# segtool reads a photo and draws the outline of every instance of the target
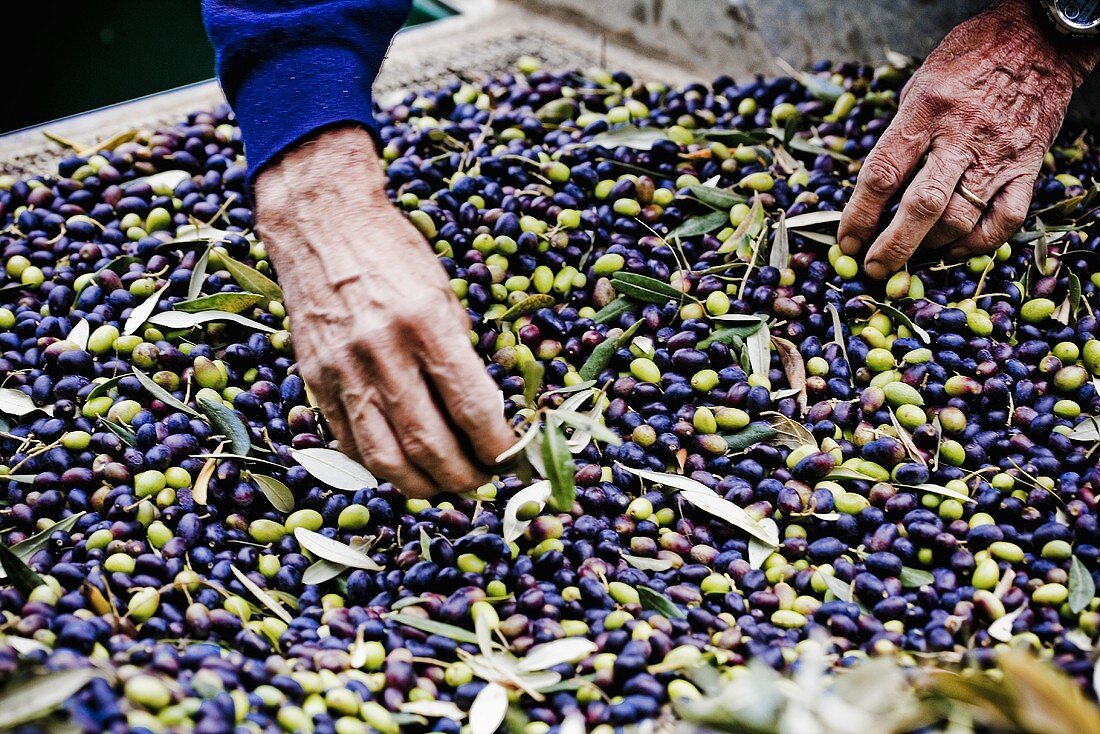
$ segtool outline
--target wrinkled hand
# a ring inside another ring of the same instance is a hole
[[[1000,246],[1024,222],[1044,155],[1059,130],[1073,92],[1096,62],[1096,43],[1048,37],[1028,0],[1004,0],[954,29],[916,71],[900,96],[898,114],[865,160],[838,231],[842,251],[852,256],[868,245],[864,268],[871,277],[880,278],[902,267],[918,247],[946,248],[952,257],[988,252]],[[890,201],[903,189],[897,214],[876,239],[879,222]],[[983,209],[959,193],[960,185],[989,204]]]
[[[383,177],[370,136],[362,129],[347,127],[328,130],[295,148],[260,174],[256,186],[258,225],[284,288],[301,373],[317,397],[342,449],[411,497],[426,497],[440,491],[465,492],[489,480],[485,468],[516,440],[501,414],[498,390],[471,346],[469,318],[450,290],[448,278],[419,232],[390,204],[383,190]]]

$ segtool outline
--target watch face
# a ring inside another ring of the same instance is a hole
[[[1095,31],[1100,25],[1100,0],[1055,0],[1054,5],[1059,20],[1071,30],[1084,31]]]

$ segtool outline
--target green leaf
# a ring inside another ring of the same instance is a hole
[[[372,571],[380,571],[384,569],[366,554],[344,543],[303,527],[297,527],[294,531],[294,536],[302,549],[308,551],[318,558],[349,567]]]
[[[140,304],[133,308],[129,317],[126,319],[123,330],[123,335],[129,335],[133,334],[147,321],[153,313],[162,296],[170,285],[170,282],[166,282],[163,286],[156,291]]]
[[[859,298],[867,303],[873,305],[888,315],[895,323],[895,325],[903,325],[908,329],[925,345],[929,344],[931,340],[929,334],[921,327],[917,325],[904,313],[890,304],[881,303],[867,296],[860,296]]]
[[[222,311],[237,314],[259,303],[264,300],[264,296],[259,294],[242,292],[222,292],[216,294],[198,297],[176,303],[173,308],[178,311],[193,313],[208,311]]]
[[[1070,433],[1066,434],[1068,438],[1072,440],[1089,441],[1100,441],[1100,418],[1093,416],[1086,416]]]
[[[16,417],[21,417],[37,411],[42,411],[49,415],[53,414],[52,406],[39,406],[35,404],[30,396],[20,390],[13,388],[0,388],[0,412]]]
[[[543,308],[549,307],[554,305],[555,299],[551,296],[547,294],[533,294],[516,304],[507,309],[498,319],[503,322],[510,322],[522,316],[530,314]]]
[[[683,619],[687,617],[682,610],[674,603],[664,595],[648,587],[640,586],[636,590],[638,593],[641,606],[645,609],[651,610],[656,612],[668,619]]]
[[[89,340],[91,331],[89,322],[82,317],[66,336],[65,340],[71,342],[76,345],[82,350],[87,350]]]
[[[839,600],[850,603],[853,601],[853,593],[851,585],[841,580],[830,574],[820,573],[819,575],[830,592]]]
[[[754,422],[735,433],[722,435],[728,445],[729,451],[734,452],[742,451],[758,443],[769,441],[778,434],[777,430],[766,423]]]
[[[813,74],[804,73],[799,75],[798,79],[806,88],[809,94],[815,98],[821,100],[828,102],[835,102],[845,92],[844,88],[834,83],[830,80]]]
[[[767,136],[762,134],[721,128],[704,128],[693,130],[695,137],[710,140],[718,140],[729,146],[741,145],[754,146],[766,142]]]
[[[832,324],[834,333],[833,342],[837,344],[845,362],[849,364],[849,372],[851,372],[845,341],[841,319],[838,311],[834,304],[828,303],[825,308],[830,314]],[[851,384],[851,377],[849,381]]]
[[[213,321],[230,321],[255,330],[267,333],[275,333],[277,330],[253,320],[225,311],[212,310],[194,314],[177,311],[168,311],[156,314],[147,319],[149,323],[171,329],[189,329]]]
[[[100,422],[109,430],[117,436],[128,446],[132,448],[136,447],[136,434],[128,428],[105,418],[100,418]]]
[[[477,636],[471,631],[454,625],[416,616],[397,613],[390,613],[384,617],[396,622],[431,634],[435,634],[461,643],[478,644]]]
[[[294,496],[290,489],[281,481],[271,476],[257,474],[249,472],[249,477],[256,485],[275,509],[281,512],[288,513],[294,509]]]
[[[146,176],[137,178],[118,184],[124,191],[140,183],[146,183],[157,192],[164,191],[174,191],[180,184],[191,178],[191,174],[183,170],[173,169]]]
[[[547,421],[544,427],[542,449],[542,455],[546,470],[546,478],[551,482],[551,492],[549,503],[552,509],[559,512],[569,511],[575,499],[574,464],[566,439],[560,428],[553,421]]]
[[[916,588],[922,586],[934,584],[934,576],[929,572],[919,569],[908,567],[903,567],[898,579],[905,588]]]
[[[947,488],[943,486],[931,483],[923,483],[921,484],[913,485],[913,488],[951,498],[966,503],[973,503],[976,501],[967,494]]]
[[[769,330],[765,329],[758,329],[747,338],[745,343],[752,374],[759,375],[766,377],[770,371],[771,337]]]
[[[654,127],[641,128],[634,125],[624,125],[615,129],[600,133],[584,142],[590,146],[603,146],[608,148],[623,147],[639,150],[650,150],[656,141],[668,139],[668,135],[663,129]]]
[[[202,287],[204,284],[209,261],[211,247],[206,247],[198,258],[192,272],[188,287],[188,300],[196,300],[201,294]]]
[[[610,363],[616,351],[626,345],[645,321],[640,319],[636,321],[617,338],[608,338],[594,348],[590,355],[578,372],[582,380],[591,380],[596,378]]]
[[[230,447],[233,452],[239,454],[247,454],[251,448],[250,433],[235,411],[219,400],[215,401],[200,395],[196,402],[215,428],[230,441]]]
[[[8,731],[43,718],[68,701],[92,679],[101,675],[95,668],[79,668],[47,673],[28,678],[5,688],[0,698],[0,731]]]
[[[637,556],[624,553],[622,557],[627,564],[639,570],[658,573],[670,570],[674,566],[674,562],[670,559],[666,558],[653,558]]]
[[[430,536],[425,528],[421,525],[419,535],[420,554],[422,560],[431,562],[430,544],[431,540]]]
[[[109,378],[98,383],[94,389],[88,394],[86,400],[91,400],[106,395],[119,383],[122,378],[129,376],[129,372]]]
[[[620,445],[622,442],[621,438],[603,423],[582,413],[557,409],[549,413],[550,417],[557,418],[562,422],[590,435],[593,439],[613,445]]]
[[[302,579],[302,583],[308,585],[318,585],[337,577],[349,567],[322,559],[313,563],[303,572]]]
[[[729,211],[715,211],[689,218],[670,232],[667,237],[668,239],[677,238],[682,239],[707,234],[730,224]]]
[[[524,381],[524,396],[529,407],[535,406],[542,383],[545,371],[544,365],[525,350],[520,353],[519,367],[521,375]]]
[[[730,209],[737,204],[745,203],[749,200],[744,196],[727,189],[704,185],[694,185],[688,187],[688,191],[703,203],[721,211],[726,217],[727,222]]]
[[[220,259],[225,269],[245,291],[259,294],[268,299],[281,302],[283,298],[283,293],[277,283],[254,268],[238,261],[231,257],[226,253],[219,251]]]
[[[1070,306],[1071,314],[1075,316],[1079,310],[1081,305],[1082,291],[1081,283],[1079,277],[1073,271],[1068,271],[1069,283],[1069,290],[1068,299]]]
[[[744,326],[728,327],[716,330],[711,335],[699,342],[697,349],[703,350],[715,343],[720,343],[730,346],[741,346],[744,340],[751,336],[762,328],[765,323],[762,319],[754,326]]]
[[[12,546],[11,551],[24,562],[28,562],[33,555],[47,546],[51,535],[55,532],[69,532],[86,512],[81,511],[59,521],[53,523],[45,529]],[[4,574],[0,574],[1,579]]]
[[[620,271],[614,274],[612,278],[612,284],[617,291],[635,299],[662,305],[670,300],[681,301],[689,296],[665,282],[648,276]]]
[[[144,264],[145,261],[133,255],[122,255],[113,259],[104,266],[96,271],[96,274],[105,271],[110,271],[122,276],[129,271],[129,266],[135,264]]]
[[[8,547],[0,544],[0,566],[4,571],[9,582],[12,586],[25,595],[29,595],[33,590],[44,583],[43,579],[28,566],[25,561],[20,558]]]
[[[1079,558],[1071,555],[1068,583],[1069,596],[1068,603],[1070,610],[1073,614],[1078,614],[1090,605],[1096,594],[1095,583],[1091,574]]]
[[[790,248],[786,222],[785,213],[781,213],[769,253],[768,264],[772,267],[781,270],[787,268],[790,263]]]
[[[172,395],[171,393],[157,383],[149,376],[135,367],[133,373],[137,380],[141,383],[144,388],[160,401],[180,411],[195,417],[202,417],[200,413]]]
[[[825,210],[803,213],[786,219],[786,225],[788,230],[792,230],[824,224],[838,224],[843,214],[838,211]]]
[[[622,314],[631,312],[634,306],[633,302],[625,297],[619,297],[599,310],[593,317],[593,321],[598,324],[604,324],[618,319]]]

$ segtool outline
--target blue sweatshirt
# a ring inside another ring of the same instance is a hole
[[[217,72],[225,94],[236,113],[246,147],[250,180],[271,160],[314,131],[340,123],[358,123],[377,135],[377,126],[372,113],[372,86],[390,42],[411,11],[411,0],[203,0],[204,25],[216,50]]]

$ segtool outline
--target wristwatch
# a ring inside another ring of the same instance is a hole
[[[1048,15],[1056,30],[1067,35],[1084,36],[1094,36],[1100,34],[1100,0],[1038,0],[1040,4]]]

